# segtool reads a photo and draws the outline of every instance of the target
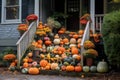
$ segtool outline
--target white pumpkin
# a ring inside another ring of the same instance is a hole
[[[59,39],[54,39],[53,42],[55,45],[59,45],[60,43],[60,39],[58,38]]]

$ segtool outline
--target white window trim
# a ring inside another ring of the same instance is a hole
[[[2,0],[2,9],[1,20],[1,24],[8,24],[21,23],[21,15],[22,11],[21,8],[22,10],[21,4],[22,6],[22,0],[19,0],[19,19],[17,19],[11,20],[13,19],[9,20],[6,20],[5,17],[6,15],[5,10],[5,6],[6,0]],[[8,12],[8,14],[9,14],[9,13]]]

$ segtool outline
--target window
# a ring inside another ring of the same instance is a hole
[[[20,23],[21,21],[21,0],[2,0],[2,18],[1,22],[2,24],[13,23]]]

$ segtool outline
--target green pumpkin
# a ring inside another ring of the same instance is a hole
[[[97,66],[97,71],[101,73],[104,73],[108,71],[108,66],[107,62],[103,61],[100,61]]]
[[[47,48],[47,52],[51,52],[54,48],[54,46],[48,46]]]
[[[90,70],[89,66],[83,66],[83,72],[89,72]]]
[[[24,74],[27,74],[28,72],[28,68],[24,68],[20,71]]]
[[[97,71],[97,67],[95,66],[91,66],[90,69],[91,72],[96,72]]]

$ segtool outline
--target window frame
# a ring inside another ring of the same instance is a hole
[[[19,7],[19,12],[18,19],[11,19],[7,20],[6,18],[6,14],[10,14],[8,13],[6,13],[6,1],[8,0],[2,0],[2,9],[1,20],[1,24],[8,24],[21,23],[21,17],[22,9],[21,11],[22,7],[21,9],[22,1],[23,0],[19,0],[18,9]]]

